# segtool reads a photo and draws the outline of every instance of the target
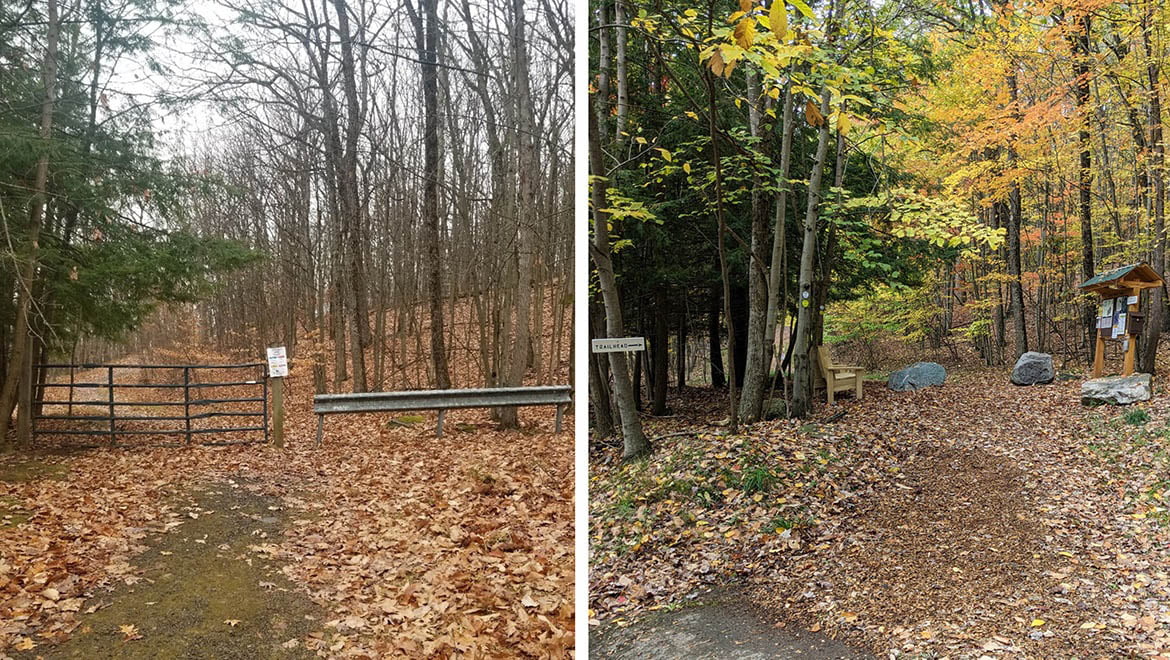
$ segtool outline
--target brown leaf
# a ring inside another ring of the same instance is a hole
[[[805,110],[805,116],[806,120],[810,125],[818,127],[824,124],[825,118],[816,105],[810,100],[806,101]]]

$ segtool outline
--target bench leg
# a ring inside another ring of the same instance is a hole
[[[443,427],[445,416],[446,410],[441,408],[438,412],[438,416],[436,432],[436,437],[443,437]]]
[[[835,382],[826,382],[827,400],[827,405],[834,405],[834,394]]]
[[[863,380],[859,376],[856,380],[855,397],[857,400],[861,400],[863,396]]]
[[[323,431],[324,415],[318,415],[318,420],[316,438],[316,445],[318,448],[322,445],[323,435]]]
[[[556,413],[555,432],[560,433],[562,429],[562,422],[564,406],[561,404],[556,405]]]

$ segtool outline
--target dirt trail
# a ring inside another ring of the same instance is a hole
[[[1033,583],[1042,571],[1033,558],[1039,547],[1040,528],[1029,512],[1022,471],[1008,460],[983,451],[940,447],[916,458],[907,467],[905,477],[884,497],[874,500],[857,518],[843,549],[850,561],[822,578],[857,598],[878,603],[897,603],[890,609],[900,617],[931,618],[969,603],[971,585],[977,584],[983,598],[1001,599],[1021,583]]]
[[[97,593],[87,602],[87,609],[73,637],[55,648],[40,647],[33,653],[48,658],[287,658],[316,657],[303,648],[302,639],[321,626],[319,609],[281,574],[279,565],[251,547],[278,542],[285,519],[279,498],[255,492],[239,482],[226,482],[193,489],[188,505],[176,508],[185,516],[167,532],[148,539],[149,549],[134,560],[134,569],[111,592]]]
[[[1116,437],[1096,437],[1090,420],[1120,414],[1117,409],[1090,412],[1079,407],[1074,385],[1056,384],[1043,388],[1018,388],[997,382],[970,382],[899,396],[881,392],[861,406],[885,406],[913,447],[908,460],[877,495],[859,504],[852,514],[827,523],[818,535],[823,544],[812,552],[789,558],[778,570],[777,580],[756,587],[757,599],[797,619],[828,621],[838,633],[878,648],[920,651],[923,647],[973,658],[985,653],[1008,657],[1072,657],[1087,648],[1146,653],[1167,648],[1164,624],[1170,623],[1165,573],[1169,551],[1134,533],[1133,504],[1117,484],[1123,477],[1090,450],[1093,442],[1119,444],[1133,434],[1121,428]],[[874,410],[849,413],[859,423]]]

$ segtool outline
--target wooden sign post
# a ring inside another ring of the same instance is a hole
[[[1099,304],[1095,327],[1096,331],[1093,377],[1097,378],[1103,375],[1106,341],[1120,341],[1124,352],[1123,365],[1123,376],[1134,374],[1137,341],[1143,330],[1145,319],[1140,310],[1140,294],[1145,289],[1163,286],[1163,278],[1146,263],[1138,263],[1108,271],[1091,278],[1080,286],[1083,291],[1098,294]]]
[[[276,447],[284,447],[283,427],[284,423],[283,384],[284,377],[288,374],[287,356],[285,347],[271,347],[267,349],[268,375],[272,383],[273,427],[273,442]]]

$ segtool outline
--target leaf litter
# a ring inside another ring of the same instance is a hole
[[[527,412],[523,430],[497,431],[487,411],[453,411],[448,415],[449,433],[435,439],[432,425],[387,425],[385,415],[330,416],[324,447],[314,450],[311,370],[306,366],[286,380],[286,449],[252,445],[25,452],[0,456],[0,500],[23,513],[17,523],[0,525],[0,649],[38,649],[67,640],[101,604],[99,593],[142,580],[133,559],[145,551],[148,534],[175,534],[210,512],[179,510],[170,503],[192,484],[245,480],[280,500],[290,522],[280,538],[256,534],[247,550],[252,558],[277,561],[286,577],[328,613],[318,634],[271,640],[287,649],[304,648],[328,657],[452,656],[485,657],[567,657],[573,647],[573,482],[571,433],[554,434],[551,415]],[[29,463],[44,466],[33,478],[7,479],[3,476]]]
[[[892,657],[1170,657],[1170,452],[1170,401],[1161,396],[1143,406],[1153,421],[1140,426],[1127,420],[1127,408],[1082,408],[1078,381],[1026,388],[1011,386],[1003,370],[966,369],[950,375],[946,386],[901,394],[870,384],[864,400],[818,409],[819,421],[842,409],[848,414],[834,423],[782,420],[758,423],[733,436],[716,422],[726,415],[724,397],[695,391],[675,407],[686,412],[647,423],[649,433],[665,435],[650,458],[622,465],[616,448],[595,448],[591,461],[590,544],[591,624],[629,622],[649,610],[676,607],[712,584],[747,584],[754,601],[780,622],[793,622]]]

